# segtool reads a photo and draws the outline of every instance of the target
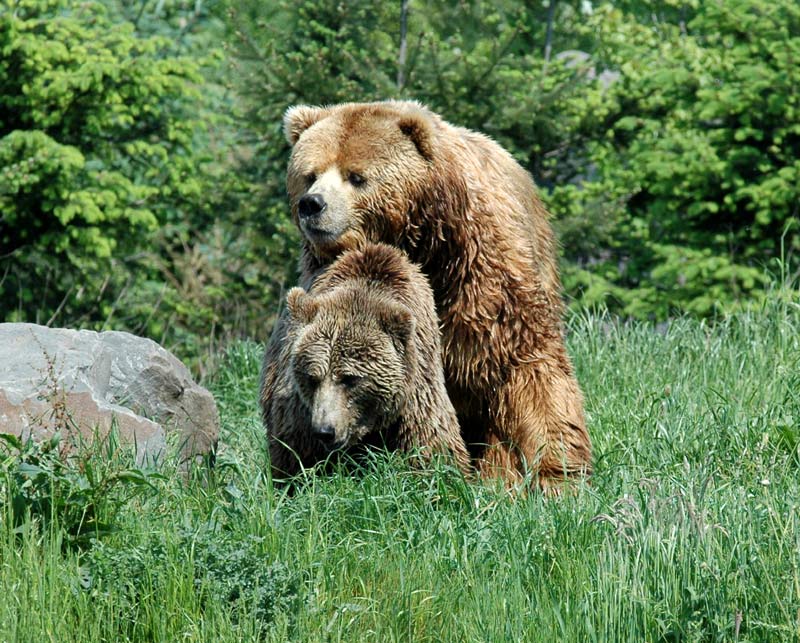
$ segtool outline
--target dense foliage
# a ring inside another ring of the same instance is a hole
[[[511,0],[446,3],[309,0],[132,1],[2,0],[0,7],[0,309],[3,319],[132,329],[195,357],[223,336],[266,337],[282,291],[294,281],[298,238],[288,216],[283,180],[288,151],[279,123],[287,105],[401,97],[422,100],[451,121],[491,134],[532,172],[552,210],[562,242],[564,282],[573,306],[602,305],[627,316],[661,319],[682,311],[708,317],[761,299],[769,272],[791,272],[797,265],[800,189],[799,110],[800,9],[794,0],[620,0],[608,3],[567,0],[533,3]]]
[[[665,317],[679,309],[702,315],[728,309],[755,296],[767,281],[765,267],[777,268],[769,261],[800,249],[798,231],[800,196],[800,7],[795,1],[766,2],[738,0],[699,3],[688,22],[661,22],[653,29],[630,21],[619,11],[606,10],[599,23],[605,59],[622,74],[607,94],[613,106],[604,121],[605,136],[595,136],[588,147],[593,177],[579,186],[558,187],[553,195],[554,211],[587,221],[600,202],[612,224],[606,242],[585,250],[580,276],[593,292],[587,298],[598,303],[611,294],[627,315]]]
[[[216,113],[226,106],[224,92],[212,79],[219,57],[184,38],[165,14],[159,30],[145,12],[137,15],[140,24],[126,19],[114,3],[74,3],[57,0],[3,1],[0,16],[0,250],[3,265],[0,298],[3,320],[122,327],[174,342],[191,342],[188,353],[226,322],[226,314],[239,312],[237,296],[243,284],[260,295],[259,281],[249,276],[244,254],[223,212],[236,213],[241,196],[249,187],[238,179],[228,151],[218,140],[229,132],[230,117]]]
[[[189,116],[198,99],[199,65],[194,59],[171,55],[168,40],[138,37],[131,23],[114,24],[103,5],[87,3],[70,8],[60,2],[7,2],[0,24],[0,161],[3,179],[1,193],[3,255],[10,259],[2,292],[3,305],[17,308],[17,317],[26,317],[39,306],[48,311],[71,291],[75,296],[66,301],[72,314],[80,311],[81,291],[87,277],[96,280],[146,247],[148,237],[161,226],[198,216],[196,210],[204,205],[203,158],[193,153],[193,132],[203,124]],[[101,301],[99,315],[108,313]]]

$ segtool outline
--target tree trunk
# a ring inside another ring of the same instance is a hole
[[[407,51],[407,25],[409,0],[401,0],[401,14],[400,37],[400,46],[398,60],[397,84],[398,90],[402,91],[405,83],[405,71]]]
[[[544,57],[545,63],[549,62],[551,55],[553,31],[556,3],[557,5],[557,0],[549,0],[547,18],[546,37],[544,51]]]

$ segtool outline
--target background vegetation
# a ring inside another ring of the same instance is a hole
[[[280,120],[287,105],[401,97],[420,99],[454,122],[491,134],[532,172],[552,210],[562,244],[565,288],[574,308],[600,305],[628,317],[661,320],[680,312],[709,316],[758,303],[780,257],[785,275],[797,265],[800,186],[800,8],[794,0],[688,0],[399,2],[312,0],[0,0],[0,319],[100,328],[124,328],[156,338],[185,358],[195,359],[229,337],[266,337],[282,290],[293,283],[298,237],[287,217],[283,174],[289,150],[281,135]]]

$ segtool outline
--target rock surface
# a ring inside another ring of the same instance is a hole
[[[606,69],[597,74],[595,66],[589,53],[578,50],[565,50],[555,55],[556,60],[563,60],[565,65],[569,69],[577,69],[583,72],[589,80],[597,79],[601,87],[605,90],[618,81],[621,76],[619,72]]]
[[[126,333],[113,331],[99,333],[85,330],[54,329],[32,324],[0,323],[0,431],[27,438],[46,439],[56,431],[86,442],[107,436],[114,422],[122,442],[135,444],[138,461],[156,461],[164,457],[168,435],[174,432],[181,459],[185,460],[212,453],[218,439],[219,421],[216,405],[211,393],[194,382],[188,370],[177,358],[153,341]]]

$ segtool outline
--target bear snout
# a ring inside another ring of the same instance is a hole
[[[311,428],[313,435],[329,449],[341,448],[350,438],[348,427],[351,420],[348,401],[344,393],[329,381],[324,381],[315,393],[311,413]]]
[[[327,204],[322,194],[318,193],[313,193],[311,194],[307,194],[300,198],[298,204],[298,214],[303,219],[309,219],[317,217],[324,211],[327,206]]]
[[[330,448],[334,446],[336,439],[336,435],[335,426],[328,424],[313,428],[315,437],[322,442],[326,447]]]

